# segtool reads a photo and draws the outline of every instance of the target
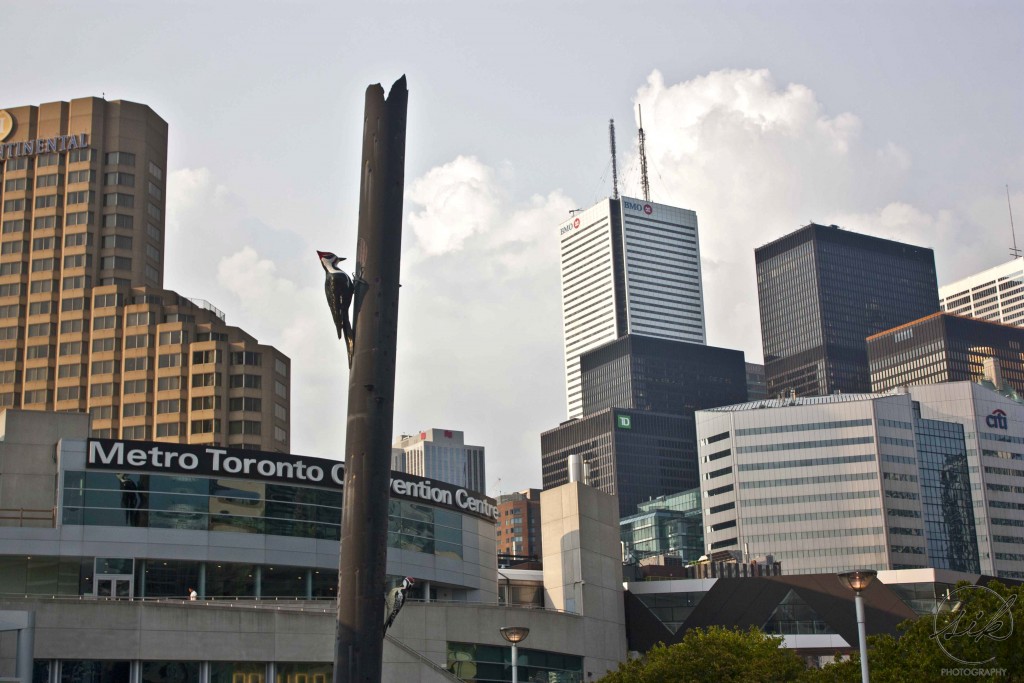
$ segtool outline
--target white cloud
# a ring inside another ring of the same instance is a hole
[[[501,202],[501,186],[496,182],[494,171],[473,157],[460,156],[450,162],[430,170],[422,177],[413,181],[407,190],[407,201],[423,208],[408,215],[408,223],[417,238],[420,247],[426,255],[436,255],[461,249],[468,238],[489,229],[496,218],[495,212]]]
[[[767,70],[721,70],[676,84],[666,84],[661,72],[653,71],[634,99],[643,109],[653,199],[692,208],[698,212],[705,284],[705,301],[711,344],[743,349],[750,360],[760,360],[759,323],[753,249],[814,221],[935,248],[957,247],[965,217],[952,206],[917,207],[899,198],[899,189],[906,184],[912,164],[910,153],[891,141],[875,149],[863,140],[861,119],[852,112],[830,113],[810,88],[798,84],[778,85]]]
[[[936,197],[926,207],[900,196],[914,166],[910,154],[897,143],[867,144],[860,118],[853,112],[831,113],[810,88],[798,84],[778,85],[766,70],[729,70],[669,84],[657,70],[637,90],[636,101],[643,105],[654,200],[695,209],[699,214],[710,344],[743,349],[751,360],[761,359],[753,249],[814,220],[935,248],[940,272],[954,261],[958,276],[991,264],[992,247],[977,226],[1005,223],[1005,197],[985,196],[960,206]],[[491,493],[541,485],[539,432],[556,426],[565,416],[557,226],[577,203],[560,190],[530,186],[511,164],[458,155],[407,183],[395,422],[395,434],[431,427],[462,429],[470,442],[486,446]],[[169,178],[168,246],[181,252],[168,260],[168,285],[208,299],[229,313],[227,318],[290,356],[293,362],[293,451],[339,457],[343,447],[348,373],[322,293],[323,276],[311,253],[315,247],[331,247],[315,229],[294,232],[263,223],[208,169],[184,169]],[[624,174],[623,187],[635,197],[637,181]]]
[[[506,165],[497,170],[475,159],[462,157],[431,170],[413,183],[407,196],[411,209],[406,223],[413,227],[415,242],[407,243],[403,257],[403,285],[400,312],[398,386],[394,431],[408,433],[432,426],[464,430],[469,442],[486,446],[489,484],[497,486],[492,492],[540,485],[539,434],[563,419],[564,403],[561,374],[561,325],[555,228],[573,202],[559,191],[534,195],[521,203],[512,202],[510,188],[516,184],[515,171]]]

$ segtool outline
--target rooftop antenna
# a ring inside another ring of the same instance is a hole
[[[645,146],[645,135],[642,124],[642,109],[638,103],[639,125],[639,148],[641,168],[641,178],[642,190],[645,202],[650,202],[650,197],[649,184]]]
[[[1013,246],[1010,251],[1011,255],[1015,258],[1021,258],[1021,250],[1017,248],[1016,243],[1014,223],[1013,224],[1012,208],[1008,186],[1006,184],[1006,190],[1012,237],[1013,241]]]
[[[616,145],[614,119],[609,119],[609,130],[612,170],[613,192],[613,199],[619,199],[617,172],[617,166]]]

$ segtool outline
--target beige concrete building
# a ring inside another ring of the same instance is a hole
[[[0,412],[0,678],[17,673],[20,658],[23,680],[164,683],[275,682],[332,681],[343,464],[321,458],[226,449],[216,458],[204,458],[204,446],[160,448],[158,444],[86,439],[86,416],[8,409]],[[563,549],[562,556],[546,561],[556,572],[528,572],[537,591],[527,603],[499,587],[518,575],[496,568],[494,501],[466,489],[395,471],[389,510],[387,569],[389,586],[411,576],[417,582],[384,644],[384,682],[509,681],[511,652],[499,629],[510,625],[529,628],[529,637],[517,648],[519,681],[594,681],[626,657],[621,567],[619,563],[615,498],[576,483],[553,492],[552,516],[545,516],[545,548]],[[242,460],[255,464],[243,471]]]
[[[223,313],[206,303],[163,289],[166,197],[167,124],[147,106],[131,102],[82,99],[0,110],[0,407],[89,412],[95,436],[218,444],[288,452],[290,404],[289,358],[225,322]]]

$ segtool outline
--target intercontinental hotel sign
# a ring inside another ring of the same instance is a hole
[[[287,454],[217,447],[109,439],[89,439],[86,469],[234,478],[320,487],[342,490],[344,482],[344,462]],[[404,473],[392,472],[390,483],[390,496],[399,499],[430,504],[493,521],[499,516],[494,500],[465,488]]]
[[[4,142],[14,130],[14,120],[9,112],[0,110],[0,161],[7,159],[32,156],[54,152],[64,152],[81,148],[88,147],[88,137],[86,133],[63,135],[16,142]]]

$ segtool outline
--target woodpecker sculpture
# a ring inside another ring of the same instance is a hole
[[[337,330],[338,338],[345,340],[348,355],[349,365],[351,367],[354,350],[354,337],[353,330],[349,316],[349,309],[354,295],[355,287],[352,278],[340,268],[340,262],[346,259],[329,252],[317,251],[322,266],[326,272],[325,289],[327,299]]]
[[[415,584],[415,580],[411,577],[405,577],[400,586],[393,589],[387,593],[385,600],[385,620],[383,629],[384,635],[395,620],[406,599],[406,592]]]

